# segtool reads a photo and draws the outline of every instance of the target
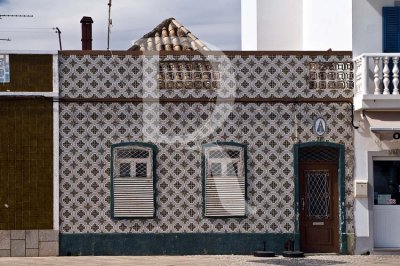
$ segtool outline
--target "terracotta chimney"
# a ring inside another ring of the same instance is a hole
[[[87,17],[85,16],[81,19],[80,23],[82,24],[82,40],[81,38],[82,44],[82,50],[92,50],[92,25],[93,21],[91,17]]]

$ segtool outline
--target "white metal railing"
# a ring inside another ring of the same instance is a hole
[[[366,53],[354,58],[355,78],[355,83],[354,94],[356,95],[360,94],[365,95],[369,94],[378,95],[399,95],[399,68],[398,64],[400,59],[400,53]]]

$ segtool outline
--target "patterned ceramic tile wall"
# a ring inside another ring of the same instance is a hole
[[[353,224],[352,217],[352,162],[353,154],[352,131],[350,116],[351,108],[349,104],[324,104],[320,103],[310,104],[244,104],[238,103],[216,107],[215,104],[193,103],[142,104],[126,103],[61,103],[61,126],[60,130],[61,164],[60,175],[61,233],[118,232],[234,232],[281,233],[292,232],[294,228],[294,216],[293,201],[294,194],[293,145],[300,141],[305,142],[318,140],[312,129],[312,121],[321,114],[327,121],[329,131],[323,140],[344,144],[346,148],[346,209],[347,231],[351,233]],[[114,220],[110,218],[110,144],[127,141],[149,141],[157,144],[159,151],[157,155],[157,202],[156,219],[130,219]],[[201,144],[215,141],[232,141],[248,144],[248,206],[249,214],[247,218],[209,219],[202,217]],[[215,121],[208,123],[215,126],[213,131],[196,134],[209,119]],[[188,132],[194,132],[192,136],[188,136]]]
[[[118,56],[62,55],[60,59],[60,83],[62,87],[61,96],[74,98],[85,97],[103,98],[108,97],[112,98],[153,97],[161,96],[170,98],[189,97],[246,97],[250,98],[281,97],[298,98],[296,97],[336,98],[340,97],[351,98],[353,94],[352,83],[344,89],[333,88],[329,89],[310,89],[309,83],[310,79],[310,64],[315,62],[330,63],[336,62],[340,65],[352,64],[351,56],[283,56],[279,55],[273,56],[244,56],[208,55],[204,57],[198,55],[190,56],[186,55],[182,56]],[[160,61],[164,62],[175,61],[202,61],[206,60],[217,65],[221,74],[221,83],[218,90],[208,89],[164,89],[158,90],[157,74],[159,73]]]
[[[140,103],[116,102],[118,99],[138,97],[164,97],[169,98],[204,97],[291,98],[352,98],[352,89],[309,89],[309,63],[314,62],[351,62],[350,56],[242,56],[208,55],[207,60],[218,64],[221,76],[220,90],[204,89],[158,89],[159,56],[147,56],[61,55],[60,60],[61,98],[115,98],[115,102],[61,102],[60,107],[60,206],[61,233],[94,233],[131,232],[135,233],[152,232],[157,233],[180,232],[229,232],[282,233],[293,232],[295,224],[294,207],[294,192],[293,145],[300,142],[316,141],[317,137],[312,130],[312,123],[317,116],[325,117],[328,127],[328,134],[321,140],[344,144],[346,148],[346,212],[347,232],[353,232],[353,212],[352,181],[353,149],[351,119],[351,106],[347,103],[222,103],[217,105],[213,103]],[[157,177],[156,217],[152,219],[130,219],[114,220],[110,218],[110,144],[132,141],[152,142],[160,148],[157,157]],[[249,215],[245,218],[210,219],[202,217],[201,144],[216,141],[231,141],[248,144],[248,205]],[[162,56],[161,61],[176,60],[205,60],[200,56],[185,56]]]

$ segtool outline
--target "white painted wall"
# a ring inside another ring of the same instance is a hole
[[[352,50],[352,0],[241,0],[242,32],[242,50],[273,50],[277,51],[282,50],[327,50],[330,48],[334,50]]]
[[[327,49],[350,51],[352,50],[352,2],[349,0],[303,0],[303,44],[302,46],[303,50],[329,50]]]
[[[53,103],[53,230],[59,230],[59,225],[60,221],[59,216],[59,193],[60,189],[59,182],[59,156],[60,152],[59,147],[59,104],[56,100]],[[53,93],[55,97],[59,98],[59,71],[58,64],[59,60],[58,55],[53,55]]]
[[[382,6],[394,6],[394,0],[276,0],[242,0],[241,10],[242,22],[242,50],[326,50],[330,48],[334,50],[352,50],[355,56],[367,52],[382,52]]]
[[[302,22],[303,0],[258,0],[257,5],[257,10],[258,24],[257,33],[258,37],[257,42],[257,46],[258,50],[273,50],[277,51],[282,50],[302,50]]]
[[[360,112],[356,112],[355,117],[355,124],[359,126],[359,129],[354,129],[354,179],[368,181],[369,183],[368,198],[356,198],[354,202],[354,223],[356,239],[356,247],[355,252],[358,254],[367,250],[372,250],[374,241],[373,198],[373,188],[372,165],[372,161],[369,161],[369,152],[376,152],[376,154],[381,154],[381,156],[388,156],[390,150],[396,149],[400,149],[400,142],[396,141],[380,141],[378,137],[368,129],[370,126],[366,118],[362,119]]]
[[[353,55],[356,56],[360,55],[361,53],[374,52],[382,52],[382,6],[394,6],[394,0],[353,0],[352,14],[353,18],[352,27],[353,34],[352,38],[353,48]]]
[[[243,51],[257,50],[257,27],[258,29],[257,22],[257,0],[241,0],[241,47]]]

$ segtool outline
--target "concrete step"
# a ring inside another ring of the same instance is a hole
[[[371,253],[373,255],[400,255],[400,248],[374,248]]]

